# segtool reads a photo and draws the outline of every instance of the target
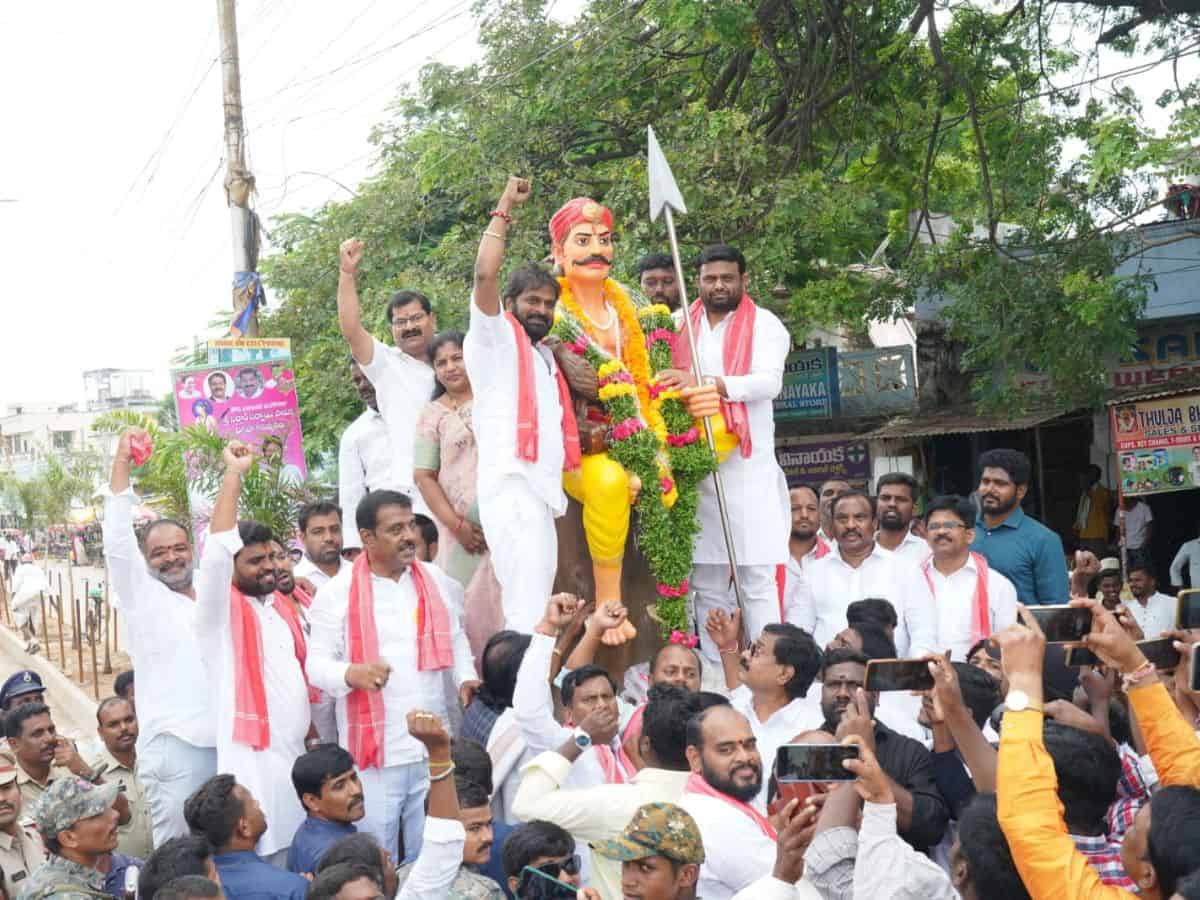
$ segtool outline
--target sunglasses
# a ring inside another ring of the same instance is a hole
[[[575,875],[579,873],[581,866],[581,859],[579,855],[575,854],[561,861],[556,861],[548,862],[536,867],[537,870],[553,878],[557,878],[562,874]]]

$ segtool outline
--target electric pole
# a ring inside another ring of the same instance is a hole
[[[257,217],[248,204],[255,185],[254,177],[246,165],[235,0],[217,0],[222,78],[226,172],[224,184],[231,217],[234,273],[232,295],[234,318],[231,332],[236,337],[258,337],[257,309],[263,299],[262,288],[257,272],[259,234]]]

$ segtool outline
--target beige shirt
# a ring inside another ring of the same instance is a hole
[[[15,898],[29,876],[41,866],[46,857],[44,844],[32,821],[26,818],[17,820],[15,836],[0,830],[0,869],[3,873],[4,886],[10,898]]]
[[[45,783],[38,782],[24,769],[19,760],[16,762],[18,787],[22,802],[22,808],[28,815],[32,815],[32,809],[35,802],[48,787],[51,782],[60,777],[73,777],[73,773],[65,767],[52,764],[48,777]]]
[[[144,860],[148,858],[153,849],[150,807],[141,782],[137,776],[136,761],[133,769],[123,766],[106,748],[89,761],[90,767],[107,766],[101,778],[107,783],[119,783],[125,786],[124,792],[129,804],[131,816],[129,822],[118,827],[118,837],[117,852]]]

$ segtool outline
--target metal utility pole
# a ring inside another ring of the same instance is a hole
[[[224,183],[232,225],[234,277],[232,294],[234,317],[231,331],[235,337],[258,337],[257,309],[262,300],[262,288],[256,271],[258,254],[258,219],[248,203],[256,181],[246,165],[235,0],[217,0],[222,78],[226,172]]]

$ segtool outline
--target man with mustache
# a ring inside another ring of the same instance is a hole
[[[343,539],[343,519],[341,510],[336,504],[326,501],[319,501],[302,507],[298,517],[300,537],[304,550],[304,556],[295,566],[294,577],[308,579],[315,590],[319,590],[349,564],[342,559]]]
[[[311,726],[308,683],[305,672],[307,644],[301,621],[289,599],[277,591],[277,568],[270,529],[258,522],[236,520],[242,478],[255,463],[255,455],[247,445],[233,439],[223,450],[224,472],[216,498],[200,565],[201,580],[197,593],[195,634],[212,663],[212,677],[215,682],[217,763],[219,771],[235,775],[240,785],[262,803],[273,826],[258,845],[258,852],[282,865],[289,842],[303,818],[303,809],[295,798],[289,775],[293,761],[304,752],[306,737],[317,733]]]
[[[747,293],[746,261],[739,249],[719,243],[703,249],[697,261],[700,297],[688,307],[702,374],[714,381],[719,400],[719,420],[736,444],[720,464],[728,517],[736,552],[748,640],[755,640],[767,624],[779,622],[781,615],[775,571],[788,557],[786,538],[790,516],[786,479],[775,455],[773,399],[779,394],[791,337],[779,319],[767,309],[758,306]],[[713,478],[706,478],[699,484],[699,515],[701,530],[695,544],[691,584],[697,595],[696,616],[699,623],[706,622],[710,610],[733,611],[736,602],[730,585],[729,556]],[[657,382],[676,388],[695,387],[690,354],[682,345],[676,355],[680,369],[660,375]],[[705,396],[689,397],[688,410],[694,415],[707,414]],[[720,656],[709,641],[702,640],[702,649],[714,663]]]
[[[504,900],[505,895],[497,882],[480,873],[480,867],[487,865],[492,851],[494,837],[492,812],[487,791],[472,781],[454,776],[458,806],[458,819],[465,835],[462,847],[461,864],[443,895],[449,900]],[[400,867],[397,873],[402,890],[412,873],[416,863]]]
[[[762,808],[755,805],[764,783],[763,765],[754,733],[746,717],[728,705],[718,705],[706,709],[689,720],[686,753],[692,771],[679,804],[696,821],[704,840],[705,854],[696,894],[706,900],[725,900],[772,871],[775,859],[777,834]]]
[[[784,565],[777,570],[777,586],[782,585],[780,597],[782,619],[789,621],[789,610],[803,598],[808,590],[803,565],[820,559],[831,551],[830,543],[820,536],[820,495],[811,485],[802,484],[788,490],[791,515],[791,530],[789,540],[789,555]]]
[[[387,481],[369,484],[371,490],[388,489],[400,491],[412,497],[418,512],[429,512],[414,485],[414,435],[418,415],[433,391],[434,375],[427,354],[429,344],[437,329],[436,315],[428,298],[416,290],[403,290],[393,294],[387,303],[386,316],[395,346],[389,348],[371,335],[362,324],[356,277],[364,256],[364,243],[351,237],[340,246],[340,272],[337,298],[339,327],[350,346],[354,359],[377,393],[378,408],[390,436],[392,463]],[[342,509],[349,516],[357,508],[342,498]]]
[[[97,709],[98,734],[106,749],[90,762],[94,771],[103,766],[105,782],[116,782],[123,785],[130,812],[129,820],[119,826],[118,853],[143,860],[149,857],[154,848],[151,825],[151,814],[139,773],[136,746],[139,732],[137,716],[130,701],[114,696],[103,701]]]
[[[104,551],[111,575],[114,606],[123,614],[124,643],[141,678],[138,700],[138,773],[147,794],[155,845],[188,832],[181,811],[186,798],[216,772],[215,708],[208,691],[196,688],[211,683],[207,657],[199,642],[188,638],[195,633],[198,583],[194,584],[193,552],[185,526],[170,519],[157,519],[144,528],[139,544],[133,525],[133,508],[137,500],[131,486],[132,437],[147,438],[142,429],[129,429],[120,437],[113,461],[103,523]]]
[[[829,479],[821,484],[819,489],[820,511],[820,528],[818,532],[818,540],[832,542],[834,533],[833,527],[832,510],[833,501],[838,497],[850,491],[852,486],[846,481],[841,479]]]
[[[323,744],[299,757],[292,767],[291,778],[297,794],[307,813],[307,817],[296,832],[290,846],[287,861],[287,870],[304,875],[314,875],[321,856],[335,841],[358,831],[353,823],[362,819],[365,811],[364,792],[352,758],[348,752],[335,744]]]
[[[643,256],[636,264],[639,277],[639,285],[643,295],[652,302],[664,305],[671,310],[677,325],[681,324],[679,311],[682,307],[682,298],[681,287],[677,282],[675,269],[671,256],[661,253],[654,253]]]
[[[879,477],[876,486],[876,492],[879,526],[876,539],[880,546],[919,564],[929,556],[930,548],[926,541],[913,532],[914,511],[918,493],[918,483],[912,476],[902,472],[891,472]]]
[[[1019,601],[1024,604],[1064,604],[1069,600],[1068,576],[1061,538],[1046,526],[1024,513],[1020,506],[1029,488],[1031,466],[1028,457],[1019,451],[1002,448],[987,451],[979,457],[980,480],[978,490],[980,509],[971,548],[986,557],[989,566],[1007,577],[1015,586]]]
[[[393,474],[397,456],[393,451],[389,430],[379,409],[376,389],[357,362],[350,357],[351,380],[366,408],[343,432],[339,442],[338,459],[338,499],[344,522],[352,519],[359,503],[370,490],[389,489],[403,489],[402,479]],[[355,527],[343,530],[343,549],[361,551],[361,543]]]
[[[357,767],[367,807],[362,827],[395,857],[399,831],[403,826],[405,862],[414,861],[421,847],[428,769],[425,747],[406,728],[406,714],[416,707],[447,722],[444,677],[451,674],[465,708],[479,686],[470,647],[463,629],[463,588],[435,567],[416,560],[416,527],[410,498],[395,491],[373,491],[361,501],[355,516],[364,551],[353,564],[322,589],[320,602],[310,608],[312,635],[308,669],[313,685],[335,698],[337,728]]]
[[[116,784],[95,785],[76,776],[57,780],[32,808],[32,816],[49,853],[48,861],[22,883],[19,896],[28,900],[81,900],[109,896],[105,891],[106,877],[99,867],[116,846],[118,814],[114,806],[120,787]]]
[[[18,770],[14,759],[8,753],[0,753],[0,875],[8,898],[15,898],[28,877],[44,863],[46,855],[45,846],[32,820],[22,817],[22,800],[17,782]]]
[[[836,550],[817,560],[805,571],[809,590],[787,610],[788,620],[813,635],[818,645],[825,646],[847,626],[847,607],[853,602],[871,598],[887,599],[899,617],[894,639],[900,656],[913,655],[916,651],[937,649],[936,615],[928,590],[923,587],[918,567],[911,561],[880,547],[874,539],[877,524],[873,499],[859,491],[851,491],[833,499],[832,512]]]
[[[1017,621],[1017,591],[1008,579],[990,568],[982,554],[969,550],[975,535],[973,506],[969,500],[955,495],[935,498],[930,504],[925,519],[931,556],[921,564],[922,582],[927,590],[937,617],[937,637],[935,648],[941,650],[949,649],[953,660],[965,662],[969,648],[979,641]]]

